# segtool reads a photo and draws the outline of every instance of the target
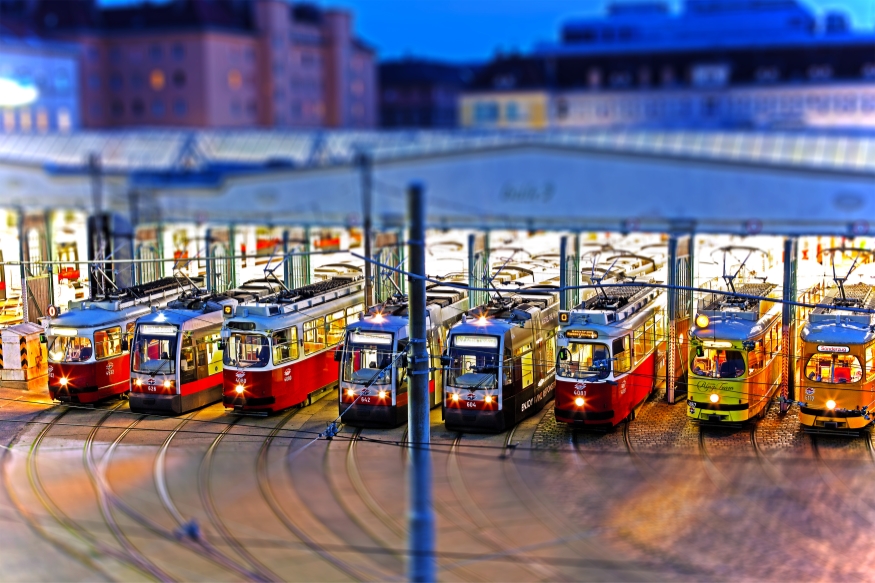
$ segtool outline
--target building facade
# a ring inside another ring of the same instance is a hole
[[[793,0],[686,0],[682,14],[671,14],[666,3],[613,4],[605,18],[570,21],[563,26],[560,43],[540,45],[531,55],[497,58],[483,69],[460,101],[460,124],[465,127],[544,128],[602,127],[829,128],[875,128],[875,32],[852,31],[845,16],[833,12],[819,18]]]
[[[381,62],[379,66],[379,96],[380,126],[386,128],[450,128],[457,127],[459,98],[464,88],[472,81],[476,66],[452,64],[417,58],[406,58],[398,60]]]
[[[81,119],[86,128],[161,126],[212,128],[274,127],[279,128],[368,128],[376,126],[376,75],[373,49],[354,37],[351,14],[344,11],[324,10],[314,5],[274,0],[185,0],[120,7],[102,7],[93,0],[0,0],[0,17],[17,22],[40,37],[76,43],[80,48]]]
[[[0,118],[0,132],[67,132],[80,128],[80,94],[78,46],[45,42],[34,39],[22,40],[13,36],[1,35],[0,40]]]

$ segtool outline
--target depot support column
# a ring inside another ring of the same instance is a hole
[[[408,509],[409,535],[408,579],[412,581],[432,581],[436,579],[434,556],[434,519],[432,505],[428,384],[429,380],[429,360],[426,344],[426,331],[425,256],[425,209],[423,187],[413,183],[408,190],[408,220],[410,225],[408,247],[410,274],[408,278],[410,326],[409,401],[408,411],[409,423],[409,455],[408,476],[409,492]]]
[[[666,378],[666,399],[668,403],[675,403],[675,395],[677,356],[679,351],[677,319],[678,315],[679,294],[676,287],[678,283],[677,266],[678,252],[678,239],[677,235],[670,235],[668,242],[668,263],[667,318],[667,325],[666,366],[665,370]]]
[[[782,317],[782,376],[780,394],[780,411],[785,414],[789,409],[790,404],[796,399],[795,383],[797,370],[796,353],[796,307],[792,302],[796,301],[797,291],[796,273],[797,269],[798,239],[794,237],[786,237],[784,244],[783,258],[784,262],[783,296]]]

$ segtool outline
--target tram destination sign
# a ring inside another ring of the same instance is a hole
[[[62,336],[73,337],[77,336],[77,329],[73,328],[51,327],[50,330],[49,335],[54,336]]]
[[[145,335],[168,336],[174,336],[177,330],[175,326],[155,325],[150,325],[142,324],[139,330],[141,334]]]
[[[827,353],[847,353],[851,351],[848,346],[844,346],[821,345],[817,347],[818,352]]]
[[[498,348],[498,337],[482,335],[459,335],[454,337],[453,345],[457,347],[479,347]]]
[[[567,339],[594,339],[598,338],[598,331],[589,330],[571,329],[564,332]]]
[[[349,337],[349,342],[356,344],[373,344],[388,345],[392,343],[392,335],[389,333],[378,333],[353,331]]]

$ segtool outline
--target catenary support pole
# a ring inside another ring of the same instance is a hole
[[[409,368],[410,385],[408,414],[409,436],[408,494],[409,550],[408,579],[412,581],[435,581],[434,545],[435,541],[432,498],[428,385],[429,379],[429,360],[426,344],[426,296],[424,279],[408,277],[410,325]],[[408,246],[410,272],[412,276],[425,276],[425,209],[423,187],[413,183],[408,190],[408,218],[410,226]]]
[[[363,151],[358,157],[361,174],[361,181],[363,224],[362,242],[365,257],[371,259],[372,229],[372,164],[370,155]],[[365,288],[364,293],[365,307],[366,309],[375,304],[374,287],[372,279],[372,267],[369,261],[366,261],[364,267]]]
[[[782,317],[782,374],[780,394],[780,411],[785,414],[789,409],[790,403],[796,399],[795,383],[796,375],[796,364],[795,360],[796,352],[796,307],[790,303],[796,301],[797,289],[797,272],[798,239],[794,237],[787,237],[784,242],[784,249],[783,253],[784,265]]]
[[[667,328],[666,363],[665,373],[666,377],[666,402],[674,403],[675,399],[677,356],[679,351],[677,319],[678,321],[678,312],[679,295],[676,287],[678,283],[677,265],[678,253],[678,237],[672,233],[668,240],[668,260],[667,267],[668,271],[667,310],[668,323]]]
[[[205,252],[206,262],[205,280],[207,292],[211,293],[217,290],[214,281],[215,275],[215,270],[213,254],[212,235],[212,228],[207,228],[205,232]]]
[[[27,268],[25,263],[29,260],[27,249],[27,243],[25,229],[25,211],[20,206],[17,212],[18,216],[19,257],[22,263],[20,265],[21,289],[22,315],[22,322],[29,322],[28,295],[28,287]]]

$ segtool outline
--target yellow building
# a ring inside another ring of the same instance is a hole
[[[461,127],[468,128],[544,129],[549,125],[548,112],[549,94],[545,91],[522,91],[518,92],[496,92],[468,94],[461,97],[459,111]]]

